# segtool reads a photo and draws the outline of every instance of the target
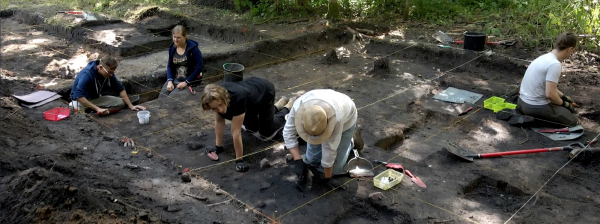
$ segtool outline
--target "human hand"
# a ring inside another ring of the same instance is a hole
[[[167,91],[172,91],[174,88],[173,82],[171,81],[169,81],[167,85]]]
[[[297,176],[298,179],[297,182],[302,185],[306,183],[308,169],[307,166],[302,159],[300,159],[294,161],[295,165],[294,166],[294,171]]]
[[[575,110],[572,104],[572,103],[567,102],[566,100],[563,100],[563,104],[562,105],[560,105],[568,109],[573,113]]]
[[[178,84],[177,87],[178,89],[182,89],[186,87],[188,85],[187,82],[182,82]]]
[[[568,96],[563,94],[564,95],[560,98],[564,101],[568,101],[567,102],[572,104],[574,101],[571,97]]]
[[[97,114],[101,115],[105,115],[109,114],[110,111],[108,109],[104,109],[100,108],[97,110]]]
[[[133,105],[135,106],[130,107],[131,110],[136,111],[142,110],[146,110],[146,108],[142,106],[138,105]]]
[[[348,187],[344,185],[344,182],[331,178],[327,178],[325,182],[325,186],[329,188],[330,190],[339,189],[346,190],[347,188]]]

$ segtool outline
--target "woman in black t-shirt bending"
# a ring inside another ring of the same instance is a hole
[[[263,141],[271,140],[282,128],[285,123],[285,116],[293,105],[294,99],[288,100],[284,97],[275,104],[275,88],[273,84],[267,80],[253,77],[239,82],[225,82],[218,85],[210,84],[205,87],[202,96],[202,106],[204,110],[212,110],[215,114],[215,136],[216,138],[215,147],[210,147],[205,149],[205,154],[212,160],[218,160],[217,153],[223,150],[222,144],[225,127],[225,119],[231,120],[231,129],[236,157],[236,162],[235,169],[240,172],[246,172],[249,168],[243,159],[243,147],[241,135],[242,128]]]

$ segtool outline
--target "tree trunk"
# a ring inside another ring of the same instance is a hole
[[[334,20],[338,20],[341,18],[340,13],[340,6],[337,0],[329,0],[328,8],[327,19]]]
[[[403,14],[403,19],[404,21],[408,21],[409,16],[410,6],[409,0],[405,0],[405,6]]]
[[[304,7],[308,5],[308,0],[296,0],[296,5],[299,6]]]

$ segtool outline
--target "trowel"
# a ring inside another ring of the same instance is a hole
[[[355,148],[353,150],[355,157],[348,162],[347,166],[348,168],[348,172],[351,177],[370,177],[375,176],[373,172],[373,166],[369,161],[365,159],[360,157],[358,152]]]
[[[89,21],[93,21],[98,20],[97,17],[92,14],[88,12],[78,11],[60,11],[57,13],[61,13],[73,15],[82,15],[85,20]]]

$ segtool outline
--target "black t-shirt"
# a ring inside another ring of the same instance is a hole
[[[188,65],[187,55],[185,51],[183,55],[179,55],[176,51],[173,56],[173,64],[176,65],[176,74],[174,79],[180,82],[182,82],[186,80],[188,71],[187,72],[188,68],[187,63]]]
[[[263,79],[255,78],[246,79],[240,82],[225,82],[220,85],[226,89],[230,95],[230,102],[225,114],[219,114],[225,119],[230,120],[234,117],[246,113],[256,113],[261,109],[268,107],[273,101],[275,93],[274,86],[269,82]]]

